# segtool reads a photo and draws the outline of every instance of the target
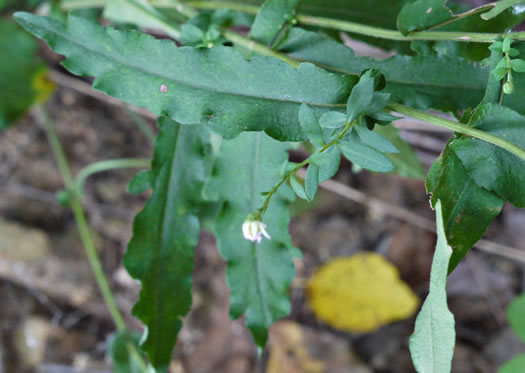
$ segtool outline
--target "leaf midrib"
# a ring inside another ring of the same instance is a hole
[[[155,77],[160,78],[180,84],[197,90],[201,90],[219,94],[224,94],[228,95],[268,101],[272,101],[290,103],[298,105],[305,103],[311,106],[333,108],[344,108],[346,104],[331,104],[317,103],[300,100],[286,99],[269,96],[258,95],[258,96],[245,93],[235,92],[224,89],[221,90],[215,89],[209,86],[192,83],[172,77],[169,77],[149,70],[141,66],[129,63],[125,60],[118,58],[113,55],[109,55],[97,49],[91,48],[69,37],[65,34],[62,34],[53,29],[41,24],[37,26],[56,36],[63,39],[72,44],[80,48],[102,57],[110,61],[114,61],[122,66],[137,70],[145,74],[151,75]],[[105,29],[104,36],[109,37]],[[111,70],[118,70],[114,68]],[[31,20],[30,22],[34,24]]]
[[[175,143],[173,149],[173,155],[170,160],[169,175],[169,180],[167,188],[168,196],[172,195],[174,194],[169,193],[175,178],[173,170],[174,170],[174,165],[177,160],[177,155],[179,147],[179,143],[181,136],[181,125],[177,124]],[[168,204],[167,201],[163,205],[162,215],[163,215],[161,234],[161,242],[159,254],[163,251],[166,246],[165,243],[169,234],[170,225],[166,224],[168,217]],[[156,313],[157,317],[154,318],[154,330],[159,330],[159,325],[164,324],[159,321],[164,318],[164,307],[161,306],[162,300],[161,292],[157,291],[155,300],[157,312]],[[161,288],[161,284],[163,280],[162,274],[165,261],[161,260],[162,255],[158,255],[160,260],[157,273],[157,290]],[[161,340],[159,331],[155,336],[155,346],[162,346]]]

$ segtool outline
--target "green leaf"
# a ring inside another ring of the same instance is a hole
[[[153,192],[145,207],[135,218],[133,225],[133,235],[124,258],[124,265],[133,278],[140,281],[142,285],[139,299],[133,308],[133,314],[141,320],[147,328],[142,346],[152,364],[159,370],[166,369],[169,364],[178,333],[181,327],[181,319],[190,310],[194,251],[199,235],[199,221],[194,212],[200,202],[202,184],[206,175],[203,157],[204,150],[208,145],[209,134],[204,126],[183,126],[165,117],[160,117],[159,122],[160,132],[156,141],[150,176]]]
[[[331,111],[323,114],[319,121],[321,128],[331,129],[335,129],[343,127],[346,124],[347,120],[347,116],[344,114],[339,112]]]
[[[450,373],[455,342],[454,317],[447,307],[446,283],[450,257],[453,249],[448,245],[444,229],[444,225],[440,201],[436,205],[436,221],[438,238],[431,269],[429,293],[417,317],[414,332],[410,338],[409,346],[415,368],[418,373]]]
[[[181,26],[181,34],[180,38],[182,42],[186,45],[195,45],[202,42],[204,35],[202,30],[196,26],[187,23]]]
[[[414,31],[424,30],[430,27],[449,20],[453,15],[450,9],[445,6],[446,0],[410,0],[402,8],[397,17],[397,27],[400,32],[405,35]]]
[[[362,142],[367,145],[381,152],[386,153],[399,153],[399,150],[387,139],[381,135],[374,131],[369,130],[366,126],[367,125],[359,124],[354,127]]]
[[[407,178],[419,179],[422,180],[425,176],[425,170],[421,162],[410,144],[408,143],[400,137],[398,129],[391,125],[385,126],[377,126],[374,128],[374,132],[388,139],[399,151],[398,153],[385,154],[391,161],[395,168],[393,172]]]
[[[133,194],[140,194],[144,192],[152,187],[151,182],[151,172],[148,170],[142,170],[135,175],[135,176],[130,182],[128,186],[128,193]]]
[[[451,23],[435,29],[442,31],[491,33],[502,33],[521,23],[525,18],[525,12],[517,12],[510,7],[497,16],[487,21],[482,19],[476,15],[460,18],[462,13],[471,10],[459,2],[453,2],[445,0],[418,0],[407,3],[398,16],[398,27],[402,16],[402,30],[413,29],[410,31],[423,30],[446,21]],[[485,44],[475,43],[459,43],[456,41],[436,41],[434,42],[426,42],[437,54],[461,57],[476,61],[480,61],[489,55]],[[425,13],[431,8],[433,9],[429,13]],[[406,12],[403,17],[402,12]]]
[[[258,40],[264,44],[271,45],[275,40],[283,28],[292,20],[295,15],[295,12],[299,4],[299,0],[266,0],[257,15],[251,30],[250,36]]]
[[[489,11],[482,14],[481,13],[481,18],[484,20],[489,20],[497,16],[507,9],[524,1],[522,0],[500,0],[496,2],[495,1],[493,8]]]
[[[319,183],[319,167],[310,163],[306,173],[305,184],[305,190],[308,200],[313,200],[317,192]]]
[[[228,262],[227,281],[231,290],[230,299],[230,313],[233,319],[245,314],[245,321],[258,345],[264,347],[268,334],[267,329],[278,319],[287,315],[291,311],[288,290],[295,272],[290,250],[292,246],[288,231],[289,216],[287,206],[294,195],[286,184],[282,185],[273,197],[263,217],[271,240],[265,239],[258,244],[245,240],[242,234],[242,226],[247,216],[261,206],[265,197],[260,194],[269,190],[282,179],[279,170],[287,155],[288,144],[273,140],[262,133],[243,133],[234,140],[224,141],[212,177],[206,187],[207,195],[213,194],[224,201],[223,206],[217,218],[215,228],[220,254]]]
[[[464,136],[448,145],[456,154],[467,171],[477,185],[487,190],[495,192],[498,196],[518,207],[525,208],[525,195],[524,191],[525,179],[525,161],[511,153],[501,148],[483,141]],[[483,104],[475,111],[469,122],[471,126],[506,140],[525,150],[525,117],[508,108],[495,104]]]
[[[391,100],[412,107],[422,109],[434,108],[445,111],[452,111],[474,107],[481,101],[487,84],[489,70],[471,62],[461,58],[447,56],[396,56],[383,60],[376,60],[369,57],[360,57],[355,55],[352,49],[331,39],[326,38],[316,33],[295,28],[290,31],[287,41],[279,48],[283,52],[289,53],[292,57],[302,60],[310,61],[318,65],[341,73],[358,75],[366,69],[379,69],[385,76],[387,85],[384,91],[391,93]]]
[[[525,61],[520,59],[513,59],[512,61],[511,59],[511,64],[512,70],[513,70],[520,73],[525,72]]]
[[[107,0],[105,5],[103,14],[104,18],[110,19],[117,22],[135,24],[141,27],[150,28],[160,28],[165,30],[171,36],[175,38],[179,38],[179,33],[164,27],[163,26],[170,23],[169,18],[157,10],[146,0]]]
[[[302,128],[304,132],[312,143],[318,147],[322,147],[325,143],[323,133],[320,126],[317,118],[315,114],[311,108],[306,104],[302,104],[299,111],[299,121]]]
[[[0,131],[6,128],[18,119],[36,102],[44,101],[54,89],[53,85],[46,80],[47,70],[36,56],[38,45],[35,40],[28,35],[15,24],[4,20],[0,20]]]
[[[144,373],[141,367],[137,362],[134,355],[130,352],[130,348],[134,347],[137,351],[141,351],[138,347],[140,336],[136,334],[130,335],[129,331],[124,331],[111,336],[108,341],[108,354],[111,359],[113,371],[115,373]]]
[[[102,27],[71,15],[66,26],[56,20],[18,12],[15,17],[27,30],[49,42],[52,48],[68,57],[62,64],[74,74],[95,76],[94,88],[117,98],[148,109],[156,114],[165,114],[183,124],[206,123],[223,136],[230,139],[243,131],[264,131],[274,138],[285,141],[298,141],[304,139],[297,115],[300,105],[306,102],[320,116],[328,110],[344,110],[344,105],[356,78],[329,73],[311,64],[302,64],[297,70],[276,58],[256,56],[249,63],[233,48],[219,46],[209,49],[179,48],[170,40],[157,40],[150,36],[134,31],[126,32]]]
[[[511,327],[517,336],[525,343],[525,317],[524,319],[525,311],[525,294],[522,294],[514,299],[508,307],[506,312],[509,323]]]
[[[450,263],[449,271],[451,272],[472,247],[482,236],[492,221],[500,212],[503,206],[503,200],[493,193],[478,186],[448,144],[447,147],[440,158],[434,163],[427,179],[427,192],[432,194],[431,203],[435,208],[439,200],[441,204],[445,232],[448,242],[454,249]]]
[[[393,170],[393,165],[387,157],[380,152],[360,142],[358,137],[352,132],[348,138],[337,144],[346,158],[361,167],[377,172],[389,172]]]
[[[375,84],[375,80],[371,69],[362,76],[359,81],[352,90],[347,103],[347,122],[351,123],[359,117],[367,108],[371,103],[373,99],[374,95]]]
[[[502,45],[502,52],[504,53],[508,53],[511,47],[512,41],[512,39],[511,39],[507,37],[506,36],[503,40]]]
[[[339,168],[341,155],[337,147],[332,146],[323,152],[313,154],[310,158],[310,164],[317,166],[319,170],[318,183],[321,183],[332,178],[337,172]]]
[[[505,363],[499,368],[498,373],[521,373],[525,371],[525,354],[520,354],[516,356],[515,356],[510,360]]]
[[[501,80],[508,74],[509,70],[509,69],[505,67],[506,68],[496,68],[496,69],[492,71],[492,73],[497,81],[499,81]]]
[[[309,200],[309,198],[303,186],[294,176],[290,176],[290,184],[293,190],[298,197],[305,200]]]

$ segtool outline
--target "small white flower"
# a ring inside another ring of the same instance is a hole
[[[272,239],[268,233],[265,228],[267,228],[265,224],[258,220],[246,220],[243,224],[242,229],[244,238],[250,241],[260,243],[264,235],[267,239]]]

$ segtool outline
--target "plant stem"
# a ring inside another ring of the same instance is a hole
[[[90,234],[85,213],[81,204],[79,196],[74,192],[70,194],[70,203],[75,219],[78,231],[98,286],[102,294],[118,332],[126,330],[126,324],[119,310],[97,254],[97,252]],[[73,177],[65,155],[52,122],[44,107],[41,106],[36,109],[36,113],[42,120],[49,143],[51,147],[61,175],[66,188],[73,191],[74,185]]]
[[[285,174],[278,183],[274,185],[270,191],[267,194],[262,206],[258,209],[256,211],[254,215],[260,219],[268,207],[271,199],[276,192],[277,192],[281,185],[285,182],[292,176],[300,169],[310,163],[310,157],[298,164],[292,169],[285,173]],[[338,143],[352,127],[353,124],[357,122],[357,120],[352,123],[347,123],[344,128],[335,139],[321,147],[318,152],[314,153],[315,154],[321,153],[325,151]]]
[[[525,160],[525,151],[515,145],[495,136],[473,128],[421,111],[404,106],[396,103],[390,102],[387,107],[390,109],[409,116],[427,121],[432,124],[449,129],[491,143],[509,151],[521,158]],[[275,57],[297,68],[301,62],[282,53],[276,52],[261,44],[228,30],[221,30],[224,36],[232,42],[263,55]],[[186,4],[191,4],[210,7],[214,6],[214,9],[221,9],[221,5],[233,5],[236,3],[226,2],[204,1],[192,2],[183,4],[176,0],[163,0],[168,2],[178,11],[187,16],[195,14],[195,10]],[[525,36],[525,32],[517,33],[501,34],[508,37],[519,34]],[[480,35],[493,35],[493,38],[501,36],[498,34],[477,34]],[[398,33],[394,31],[379,29],[378,30]],[[341,22],[349,24],[348,22],[329,20],[327,21]],[[493,39],[487,39],[487,42],[492,42]],[[369,26],[358,25],[361,27],[365,27],[369,28]],[[378,28],[370,28],[374,31]],[[411,35],[418,34],[413,32]],[[465,35],[465,33],[460,34]]]
[[[425,40],[430,41],[449,41],[487,43],[491,43],[498,38],[508,37],[515,40],[525,40],[525,32],[499,33],[487,33],[440,31],[423,31],[413,32],[406,36],[395,30],[390,30],[357,23],[321,17],[317,17],[301,14],[297,14],[296,19],[300,24],[334,29],[367,36],[390,40],[405,41]],[[227,1],[191,1],[184,3],[174,0],[151,0],[149,4],[161,8],[172,8],[190,18],[198,12],[193,8],[204,9],[222,9],[226,8],[250,14],[257,14],[259,7],[257,6]],[[107,0],[74,0],[63,3],[62,7],[66,10],[104,6]],[[447,25],[472,15],[477,14],[488,8],[488,6],[483,6],[464,13],[431,28],[433,29]]]
[[[128,159],[116,159],[106,160],[90,164],[84,168],[79,171],[76,177],[74,185],[75,190],[79,192],[80,194],[83,189],[86,179],[93,174],[114,169],[129,168],[146,168],[150,166],[151,160],[147,159],[137,158],[130,158]]]
[[[525,150],[501,138],[475,128],[469,127],[465,125],[446,119],[418,110],[400,104],[389,102],[386,107],[391,110],[401,114],[403,114],[416,119],[420,119],[432,124],[449,129],[467,136],[476,138],[497,146],[510,152],[525,161]]]
[[[433,40],[438,41],[448,40],[464,42],[492,43],[498,37],[507,37],[518,40],[525,40],[525,32],[517,32],[505,34],[501,33],[452,32],[442,31],[427,31],[413,32],[406,36],[395,30],[390,30],[366,25],[358,23],[320,17],[298,14],[295,19],[301,24],[329,28],[383,39],[403,41],[426,40]],[[235,2],[221,1],[189,1],[187,4],[200,9],[218,9],[227,8],[238,11],[251,14],[257,14],[259,7],[251,5],[240,4]],[[442,24],[434,26],[433,28],[441,27],[487,9],[487,5],[461,14],[452,19],[447,21]]]

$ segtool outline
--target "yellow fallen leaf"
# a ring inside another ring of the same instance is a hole
[[[36,92],[35,103],[40,104],[46,101],[53,94],[56,89],[56,85],[52,81],[48,79],[48,71],[45,67],[38,70],[34,76],[32,82],[33,90]]]
[[[398,270],[382,256],[374,253],[360,253],[351,257],[334,259],[323,266],[309,279],[307,286],[307,298],[310,306],[318,318],[335,328],[347,331],[360,332],[370,332],[392,322],[410,317],[417,310],[419,299],[408,286],[400,279]]]

